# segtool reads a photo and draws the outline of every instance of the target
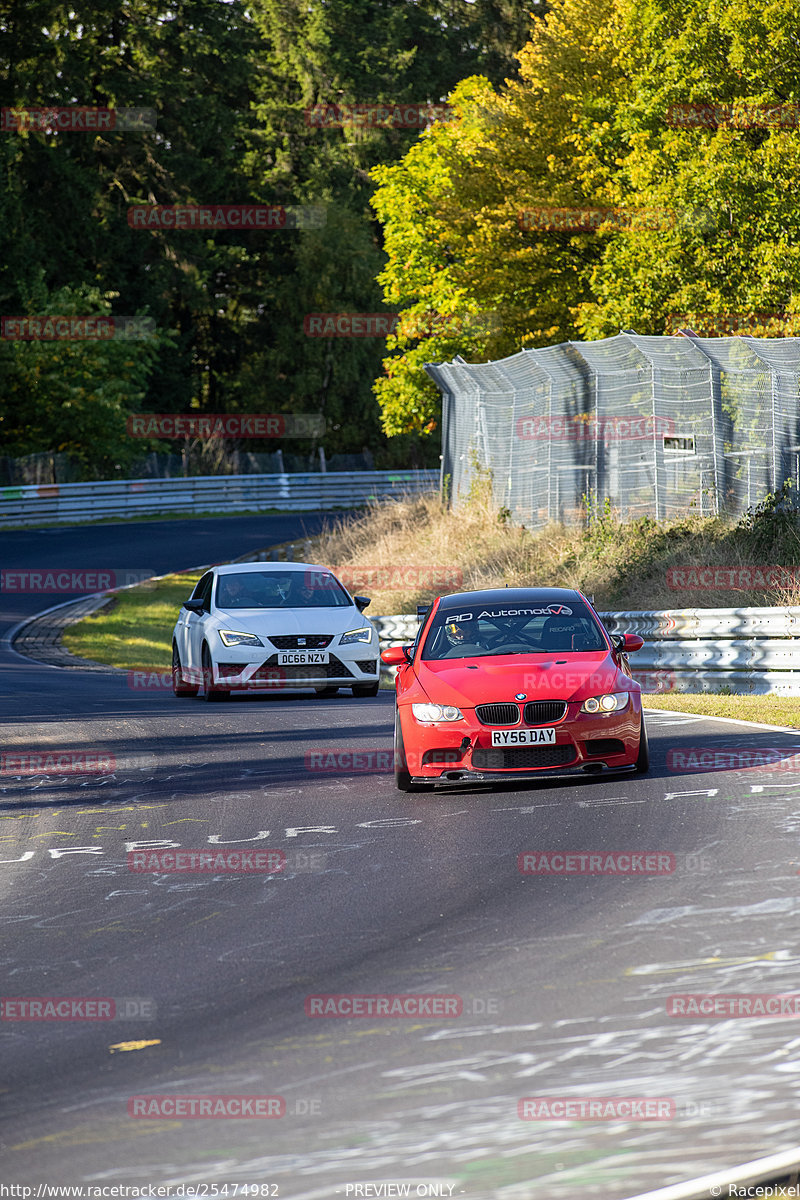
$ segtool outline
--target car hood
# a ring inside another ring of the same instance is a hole
[[[417,669],[419,682],[432,702],[470,708],[477,704],[513,701],[516,693],[525,693],[528,700],[547,699],[582,700],[592,695],[623,690],[638,690],[638,685],[618,668],[609,651],[587,654],[534,655],[521,660],[519,655],[459,660],[444,660],[420,662]]]
[[[337,635],[349,630],[369,625],[369,621],[354,607],[342,608],[272,609],[268,610],[239,608],[227,610],[217,609],[213,615],[218,628],[254,633],[262,637],[311,634],[326,634]]]

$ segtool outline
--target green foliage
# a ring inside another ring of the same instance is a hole
[[[138,339],[75,341],[12,341],[0,345],[0,446],[4,454],[19,456],[33,453],[45,446],[57,452],[65,451],[87,476],[106,477],[122,471],[138,452],[126,431],[126,416],[141,405],[158,352],[171,344],[164,334]],[[110,298],[104,297],[96,287],[62,288],[49,296],[41,279],[26,291],[27,311],[62,316],[111,315]]]
[[[49,296],[109,297],[115,314],[150,313],[162,335],[145,377],[135,365],[127,383],[105,351],[29,347],[0,354],[0,387],[18,430],[12,438],[0,432],[6,454],[19,446],[52,450],[56,435],[89,475],[123,462],[123,450],[112,451],[107,416],[121,406],[152,411],[322,411],[327,419],[326,453],[372,450],[380,465],[419,465],[437,454],[407,433],[388,445],[371,388],[385,348],[379,339],[309,339],[303,332],[303,316],[314,311],[374,312],[382,307],[376,276],[384,264],[380,233],[369,207],[371,167],[400,158],[419,135],[410,129],[316,129],[304,119],[304,109],[320,102],[438,101],[466,74],[483,69],[496,83],[512,73],[530,21],[525,0],[315,0],[305,5],[296,0],[177,0],[166,10],[143,0],[78,0],[66,7],[54,0],[9,0],[0,13],[0,72],[5,78],[3,105],[139,107],[157,110],[157,131],[84,134],[35,131],[0,137],[0,313],[29,314],[27,281],[42,278]],[[325,228],[271,232],[136,230],[126,222],[132,204],[237,203],[325,204],[328,216]],[[67,393],[85,411],[71,440],[60,423]],[[61,352],[71,383],[46,367]],[[316,449],[306,442],[283,443],[290,453]],[[247,448],[273,450],[275,443],[248,443]]]

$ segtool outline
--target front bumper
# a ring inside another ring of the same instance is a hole
[[[380,679],[378,648],[370,643],[357,643],[352,646],[333,645],[327,651],[330,660],[324,664],[279,664],[279,652],[270,647],[258,648],[237,647],[225,649],[214,660],[215,683],[232,691],[267,691],[321,687],[333,685],[344,686],[375,684]]]
[[[408,705],[400,709],[407,768],[414,782],[456,782],[538,777],[544,775],[576,774],[601,770],[626,770],[634,767],[638,756],[641,721],[641,700],[638,693],[632,693],[628,706],[622,713],[586,714],[580,712],[580,701],[569,701],[564,719],[547,726],[556,729],[556,743],[542,746],[493,748],[491,742],[492,729],[500,726],[486,726],[478,721],[473,710],[463,710],[464,719],[456,722],[416,723]],[[505,729],[538,728],[523,723]]]

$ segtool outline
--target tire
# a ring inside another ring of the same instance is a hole
[[[641,719],[639,747],[635,768],[635,774],[644,774],[648,772],[650,763],[649,752],[649,746],[645,722],[643,713]]]
[[[202,650],[202,666],[204,699],[208,702],[213,702],[230,699],[230,690],[223,688],[218,688],[213,686],[213,669],[211,661],[210,653],[206,644],[204,644]]]
[[[379,689],[379,680],[373,684],[361,685],[353,685],[352,692],[353,697],[362,698],[374,697],[378,695]]]
[[[398,790],[408,793],[416,790],[412,783],[410,774],[407,767],[402,732],[398,710],[396,708],[395,713],[394,756],[395,783]]]
[[[315,689],[318,696],[325,698],[336,696],[339,691],[339,687],[335,685],[326,685],[328,686],[318,687]]]
[[[177,697],[196,697],[199,691],[199,685],[194,685],[186,683],[183,676],[182,663],[181,665],[177,644],[173,641],[172,654],[172,682],[173,694]]]

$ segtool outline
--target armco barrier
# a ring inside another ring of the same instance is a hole
[[[0,488],[0,526],[21,526],[43,523],[77,523],[104,518],[187,512],[235,512],[253,510],[301,511],[356,507],[374,498],[438,490],[440,472],[433,470],[408,471],[341,472],[258,475],[208,476],[172,479],[122,480],[52,485],[35,485]]]
[[[765,694],[800,695],[800,607],[789,607],[600,613],[609,633],[639,633],[646,641],[642,649],[629,657],[632,670],[648,692],[704,692],[729,688],[734,694]],[[413,641],[418,627],[417,616],[402,614],[373,619],[379,630],[382,648]]]

